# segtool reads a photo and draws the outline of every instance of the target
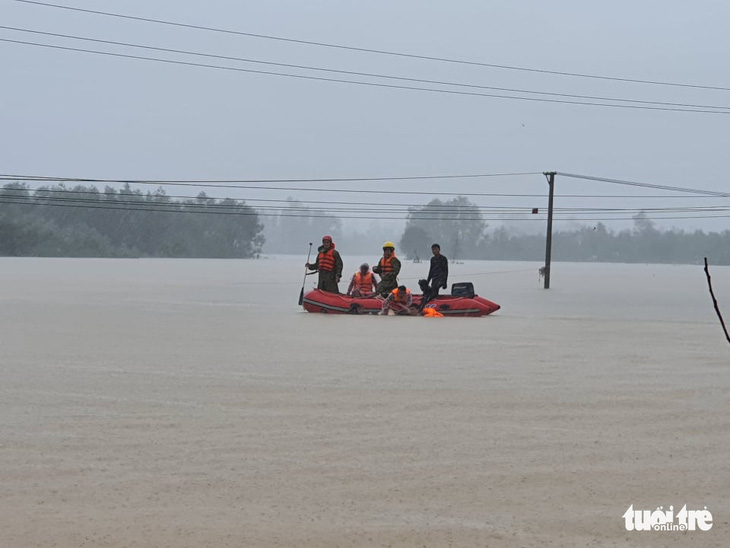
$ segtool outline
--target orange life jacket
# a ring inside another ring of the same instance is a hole
[[[437,311],[435,308],[431,307],[427,307],[423,309],[423,315],[427,317],[444,317],[444,315]]]
[[[373,273],[367,272],[364,276],[360,270],[355,273],[355,282],[356,286],[360,291],[362,293],[371,293],[373,288]]]
[[[395,257],[395,253],[391,253],[391,256],[387,259],[384,257],[380,258],[379,265],[381,269],[380,274],[386,274],[394,271],[394,266],[393,268],[392,261]]]
[[[335,266],[334,249],[334,245],[331,245],[329,251],[323,251],[318,254],[317,263],[319,271],[327,271],[329,272],[334,271]]]
[[[410,289],[406,288],[405,292],[401,294],[401,293],[397,287],[391,293],[393,297],[394,302],[401,303],[406,303],[411,293]]]

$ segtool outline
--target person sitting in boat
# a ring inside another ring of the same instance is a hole
[[[397,277],[401,268],[401,264],[395,253],[395,243],[388,241],[383,244],[383,256],[379,261],[378,265],[373,268],[373,272],[380,275],[381,279],[376,288],[376,293],[385,297],[398,286]]]
[[[338,283],[340,282],[343,267],[343,263],[339,252],[335,249],[335,245],[331,236],[325,235],[322,239],[322,244],[318,249],[317,260],[313,263],[306,263],[305,266],[311,270],[318,270],[319,276],[317,289],[333,293],[339,293]]]
[[[347,296],[358,297],[370,297],[375,294],[374,290],[377,286],[377,282],[374,275],[370,270],[368,263],[363,263],[357,272],[353,275],[347,291]]]
[[[392,291],[383,302],[380,314],[383,315],[387,315],[391,311],[397,315],[413,315],[414,311],[411,309],[412,301],[412,297],[410,289],[403,285],[401,285]]]
[[[419,283],[423,292],[423,297],[421,302],[420,311],[422,311],[428,302],[434,298],[438,297],[440,289],[446,289],[448,286],[448,261],[446,257],[440,253],[440,244],[434,243],[431,247],[433,255],[430,260],[430,267],[425,286],[421,285],[420,280]]]

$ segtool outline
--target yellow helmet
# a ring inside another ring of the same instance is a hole
[[[390,241],[386,241],[383,245],[383,249],[388,248],[392,248],[393,250],[395,249],[395,245],[394,243]]]

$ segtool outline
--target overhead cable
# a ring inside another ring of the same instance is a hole
[[[156,62],[160,63],[256,74],[281,77],[373,87],[395,89],[464,96],[481,97],[556,104],[655,111],[730,115],[730,111],[716,110],[709,110],[694,108],[674,108],[633,104],[623,104],[601,103],[589,101],[571,101],[567,100],[484,93],[444,89],[431,88],[351,80],[277,72],[192,62],[118,53],[25,41],[0,38],[1,42],[66,51],[86,53],[111,57]]]
[[[126,211],[197,214],[210,215],[230,215],[268,217],[289,217],[339,219],[386,220],[404,220],[408,218],[391,216],[382,217],[364,216],[345,216],[290,214],[258,213],[250,207],[240,206],[245,211],[222,211],[198,209],[188,209],[179,204],[177,209],[169,209],[154,207],[138,207],[142,204],[134,204],[135,208],[118,203],[120,207],[104,204],[98,205],[63,203],[41,203],[34,201],[24,201],[0,196],[0,204],[27,206],[76,208]],[[545,221],[544,217],[525,216],[523,217],[510,217],[488,218],[480,217],[445,219],[441,217],[435,217],[431,218],[419,217],[418,220],[425,220],[442,221],[446,220],[461,221],[474,221],[478,222],[491,221]],[[730,215],[697,215],[695,216],[651,216],[646,218],[652,220],[726,218],[730,218]],[[571,215],[557,218],[555,220],[570,221],[583,221],[634,220],[635,217],[575,218]]]
[[[566,71],[561,71],[474,61],[443,57],[407,53],[371,48],[358,47],[332,43],[299,39],[255,33],[149,18],[61,5],[33,0],[12,0],[16,2],[110,17],[184,28],[284,42],[321,47],[406,58],[499,69],[562,76],[640,84],[724,91],[730,91],[730,87],[652,80],[636,79]]]
[[[286,204],[316,204],[353,205],[389,205],[382,202],[373,202],[330,200],[306,200],[290,198],[283,199],[257,198],[244,197],[238,199],[244,199],[248,202],[268,202]],[[8,191],[27,192],[60,193],[87,194],[97,196],[106,195],[111,196],[118,195],[121,191],[114,190],[109,192],[96,190],[91,191],[83,190],[77,190],[77,187],[72,187],[60,189],[53,189],[48,187],[30,188],[0,188],[0,193],[4,190]],[[564,194],[556,193],[555,197],[567,199],[606,198],[613,199],[656,199],[658,195],[612,194]],[[479,195],[494,198],[544,198],[546,194],[522,193],[483,193]],[[197,196],[165,193],[164,196],[171,198],[190,199],[221,200],[232,199],[228,197],[213,196],[206,194],[202,199]],[[661,199],[703,199],[722,198],[715,196],[689,195],[662,195]],[[424,204],[407,203],[400,206],[422,207]],[[463,207],[442,202],[441,207]],[[21,182],[17,179],[5,179],[0,176],[0,181]],[[462,194],[455,192],[451,194],[457,196]],[[153,195],[149,192],[140,196]],[[329,189],[334,193],[338,189]]]
[[[107,179],[77,178],[8,174],[0,174],[0,181],[4,180],[18,182],[70,182],[107,184],[112,183],[122,184],[153,185],[158,186],[163,185],[188,187],[290,191],[383,194],[409,195],[486,196],[495,196],[490,193],[473,193],[434,191],[404,191],[299,187],[279,187],[252,185],[222,184],[201,181],[216,181],[212,179],[206,180],[152,179]],[[555,173],[565,177],[669,191],[703,195],[699,197],[730,197],[730,193],[707,190],[646,183],[586,175],[557,172]],[[383,178],[297,179],[248,179],[253,182],[326,182],[384,181],[401,180],[443,179],[489,177],[527,175],[533,175],[537,173],[512,173],[506,174],[459,175],[418,176]],[[219,181],[238,182],[246,179],[229,179]]]
[[[19,203],[35,200],[45,203],[57,202],[62,203],[85,203],[103,205],[137,205],[145,207],[175,208],[180,207],[210,210],[236,210],[242,207],[252,207],[243,200],[227,199],[232,203],[215,203],[195,202],[196,198],[177,196],[186,199],[185,201],[160,201],[154,200],[157,196],[153,195],[82,192],[71,190],[38,190],[32,197],[18,193],[26,189],[0,189],[0,197],[15,200]],[[325,213],[336,215],[340,213],[359,213],[406,214],[413,218],[420,219],[426,215],[460,215],[477,213],[485,215],[502,214],[524,214],[532,209],[530,206],[491,206],[444,204],[434,205],[430,204],[411,206],[400,204],[390,204],[347,202],[345,204],[359,207],[348,207],[327,205],[315,207],[279,200],[285,204],[256,206],[256,211],[297,212]],[[713,212],[730,211],[730,206],[686,206],[684,207],[654,207],[634,208],[612,207],[555,207],[554,212],[581,215],[609,212],[613,213],[696,212],[702,211]],[[171,198],[176,196],[162,195],[158,197]]]
[[[215,188],[259,190],[268,190],[290,192],[296,191],[301,192],[315,192],[361,194],[398,195],[414,195],[429,196],[433,195],[448,196],[489,196],[489,193],[471,193],[448,191],[401,191],[383,190],[327,188],[317,187],[286,187],[259,185],[220,184],[210,183],[159,181],[129,180],[131,181],[105,179],[101,180],[85,179],[64,179],[48,178],[41,181],[46,182],[58,181],[63,182],[110,183],[116,183],[121,184],[126,183],[142,185],[158,185],[204,188]],[[27,180],[40,181],[38,178],[30,179],[25,179],[10,175],[0,175],[0,180],[29,181]]]
[[[550,92],[515,88],[508,88],[473,84],[397,76],[380,74],[293,64],[267,61],[256,59],[205,53],[108,40],[34,30],[0,25],[0,29],[89,42],[170,53],[241,62],[281,67],[332,73],[426,84],[442,85],[475,89],[483,89],[497,91],[579,99],[620,102],[637,104],[669,106],[704,109],[730,109],[730,106],[693,104],[643,100],[587,95]]]
[[[586,175],[558,172],[555,174],[565,177],[602,182],[621,185],[656,189],[677,192],[681,192],[719,197],[730,197],[730,193],[699,189],[654,184],[608,178]]]
[[[444,179],[460,179],[506,177],[541,175],[541,172],[509,172],[505,173],[457,174],[396,176],[380,177],[303,178],[287,178],[247,179],[123,179],[100,179],[8,174],[0,174],[0,180],[8,179],[30,181],[50,181],[73,182],[112,183],[147,184],[175,184],[200,186],[204,183],[281,183],[294,182],[298,183],[321,182],[365,182],[415,180]]]

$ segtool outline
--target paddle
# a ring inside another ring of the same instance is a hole
[[[298,304],[301,306],[303,303],[304,291],[304,287],[306,282],[307,270],[307,266],[305,266],[305,273],[302,286],[299,297]],[[313,245],[310,241],[309,246],[309,250],[307,258],[307,265],[309,262],[309,258],[310,260],[312,245]]]

